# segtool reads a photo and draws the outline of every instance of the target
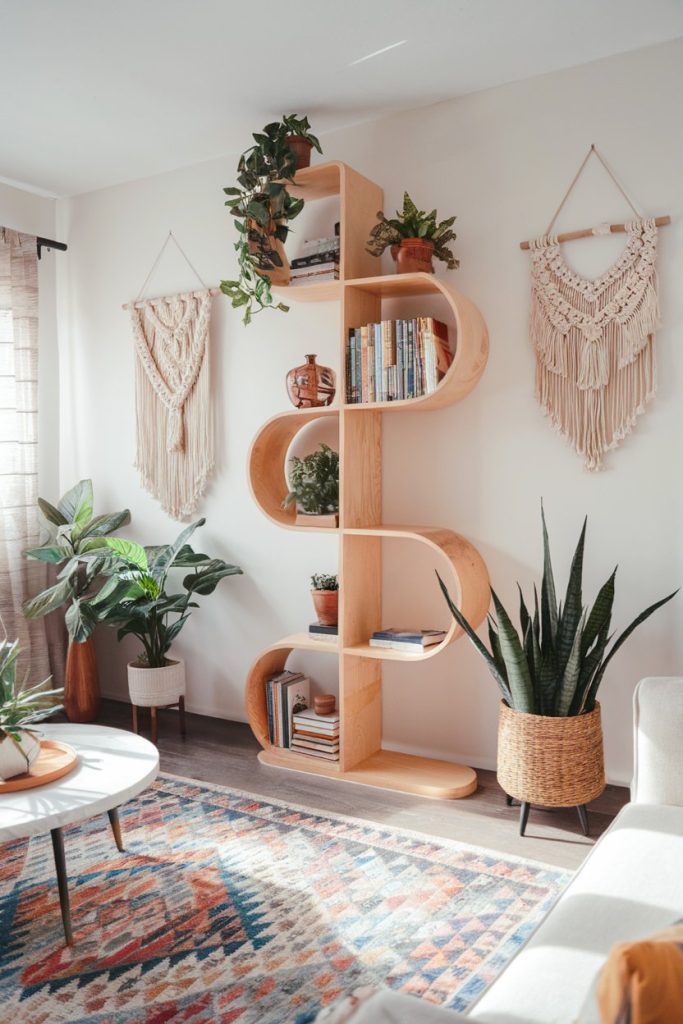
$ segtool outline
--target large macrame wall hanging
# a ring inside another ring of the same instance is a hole
[[[210,389],[209,333],[212,295],[217,291],[206,287],[172,233],[168,236],[136,300],[125,305],[131,316],[136,360],[136,409],[137,431],[136,465],[144,487],[159,501],[166,512],[175,519],[184,519],[195,511],[214,468],[214,436]],[[145,300],[140,299],[166,247],[172,239],[202,285],[202,290]]]
[[[658,226],[670,222],[670,218],[644,219],[594,146],[590,149],[543,236],[520,246],[531,251],[531,304],[530,333],[536,356],[536,397],[556,429],[568,439],[591,471],[601,469],[603,453],[614,448],[630,433],[637,419],[656,390],[655,332],[659,324],[656,260]],[[625,224],[610,224],[554,236],[551,229],[592,153],[596,155],[633,210],[635,219]],[[626,232],[629,240],[619,259],[596,280],[585,279],[569,269],[559,246],[565,240],[613,232]]]

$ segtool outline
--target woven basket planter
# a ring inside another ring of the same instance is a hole
[[[131,703],[138,707],[162,707],[177,703],[180,697],[185,696],[185,665],[182,659],[173,660],[169,659],[166,666],[158,668],[145,667],[135,662],[128,663],[128,681]]]
[[[602,728],[599,703],[591,713],[570,717],[550,717],[517,712],[501,701],[498,734],[498,782],[507,795],[523,803],[552,807],[567,807],[584,805],[601,795],[605,786]]]

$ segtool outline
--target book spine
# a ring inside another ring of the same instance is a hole
[[[269,679],[266,683],[266,701],[268,724],[268,731],[270,743],[274,745],[274,728],[273,717],[272,694],[272,684]]]
[[[396,322],[396,349],[397,379],[397,397],[399,400],[405,398],[404,375],[404,321],[400,320]]]
[[[352,402],[353,389],[354,369],[353,363],[354,357],[354,342],[355,334],[351,328],[348,335],[346,351],[346,361],[345,365],[346,369],[345,391],[347,404]]]
[[[361,328],[355,328],[355,349],[356,349],[354,402],[360,403],[362,395],[362,386],[361,341]]]
[[[368,400],[368,350],[369,336],[368,325],[361,326],[361,402],[366,403]]]

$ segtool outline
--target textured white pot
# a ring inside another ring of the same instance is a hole
[[[169,664],[160,668],[150,668],[135,662],[128,663],[128,681],[131,703],[139,707],[157,707],[176,703],[180,697],[185,695],[185,665],[182,659],[169,659]]]
[[[22,753],[10,737],[4,737],[0,742],[0,779],[5,780],[27,771],[27,758],[30,766],[36,759],[40,751],[40,742],[30,733],[20,730],[21,736],[20,743],[26,757]]]

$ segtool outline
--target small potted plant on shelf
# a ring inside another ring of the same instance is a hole
[[[221,579],[243,572],[239,567],[194,551],[187,542],[198,527],[206,522],[203,518],[181,532],[173,543],[154,547],[144,547],[131,541],[110,539],[108,545],[116,559],[104,569],[109,578],[92,605],[99,621],[118,627],[118,639],[130,634],[138,639],[142,647],[138,657],[127,665],[130,697],[134,706],[152,707],[174,704],[185,694],[185,666],[182,659],[167,657],[172,644],[186,623],[193,608],[199,607],[194,597],[212,594]],[[182,592],[169,586],[171,569],[189,570],[182,580]]]
[[[294,153],[295,159],[295,169],[300,170],[310,165],[312,148],[316,149],[318,153],[323,154],[318,138],[311,133],[307,115],[301,118],[293,114],[289,115],[283,115],[282,123],[286,131],[285,138],[287,144]]]
[[[530,804],[552,807],[576,806],[584,834],[588,834],[586,804],[597,797],[605,787],[602,731],[597,693],[611,659],[637,627],[674,596],[676,591],[651,605],[633,620],[608,650],[616,569],[601,588],[589,612],[583,605],[582,578],[586,520],[573,558],[564,602],[557,603],[545,518],[542,511],[544,562],[540,601],[535,587],[532,615],[520,590],[520,634],[495,592],[491,591],[496,615],[488,621],[490,652],[485,646],[450,597],[443,580],[438,579],[453,616],[485,660],[501,692],[498,740],[498,780],[510,803],[514,797],[521,802],[520,834],[524,835]]]
[[[45,689],[50,679],[31,686],[20,686],[17,681],[17,662],[20,652],[18,641],[10,642],[6,636],[0,642],[0,779],[5,780],[28,771],[40,752],[40,742],[33,726],[62,709],[61,705],[54,703],[64,694],[61,689]]]
[[[99,691],[94,646],[91,638],[96,622],[95,615],[89,615],[89,601],[97,593],[103,567],[109,558],[106,541],[116,530],[130,522],[129,509],[114,513],[94,515],[93,481],[86,479],[76,484],[54,506],[42,498],[38,498],[39,514],[49,539],[42,546],[26,550],[24,556],[60,567],[56,583],[23,604],[23,613],[30,619],[42,617],[66,605],[65,621],[69,635],[65,680],[64,704],[68,719],[73,722],[89,722],[95,719],[99,706]]]
[[[338,523],[339,497],[339,454],[324,443],[320,443],[318,449],[303,458],[294,455],[289,461],[289,482],[290,490],[283,502],[283,508],[288,507],[291,503],[296,502],[296,525],[323,527],[336,527]]]
[[[320,625],[335,626],[338,622],[338,579],[337,575],[314,574],[311,578],[311,590],[315,611]]]
[[[253,135],[254,145],[240,156],[237,171],[237,185],[224,188],[227,199],[225,203],[234,219],[239,236],[235,246],[238,258],[239,278],[221,281],[220,290],[230,298],[233,308],[244,308],[243,323],[248,325],[256,313],[269,307],[286,312],[289,307],[284,303],[274,301],[271,286],[275,284],[287,285],[289,281],[289,267],[283,247],[290,230],[289,223],[299,215],[304,206],[304,200],[291,195],[287,187],[293,180],[297,165],[297,157],[292,142],[294,125],[306,132],[308,140],[320,150],[319,141],[308,132],[308,119],[289,115],[280,122],[272,122]]]
[[[452,231],[455,215],[438,223],[436,209],[428,213],[417,208],[407,192],[404,192],[403,212],[396,211],[396,218],[387,219],[382,211],[377,212],[378,222],[372,229],[365,251],[374,256],[381,256],[388,246],[396,263],[397,273],[425,272],[434,273],[433,258],[443,261],[449,269],[458,269],[459,263],[447,245],[458,236]]]

